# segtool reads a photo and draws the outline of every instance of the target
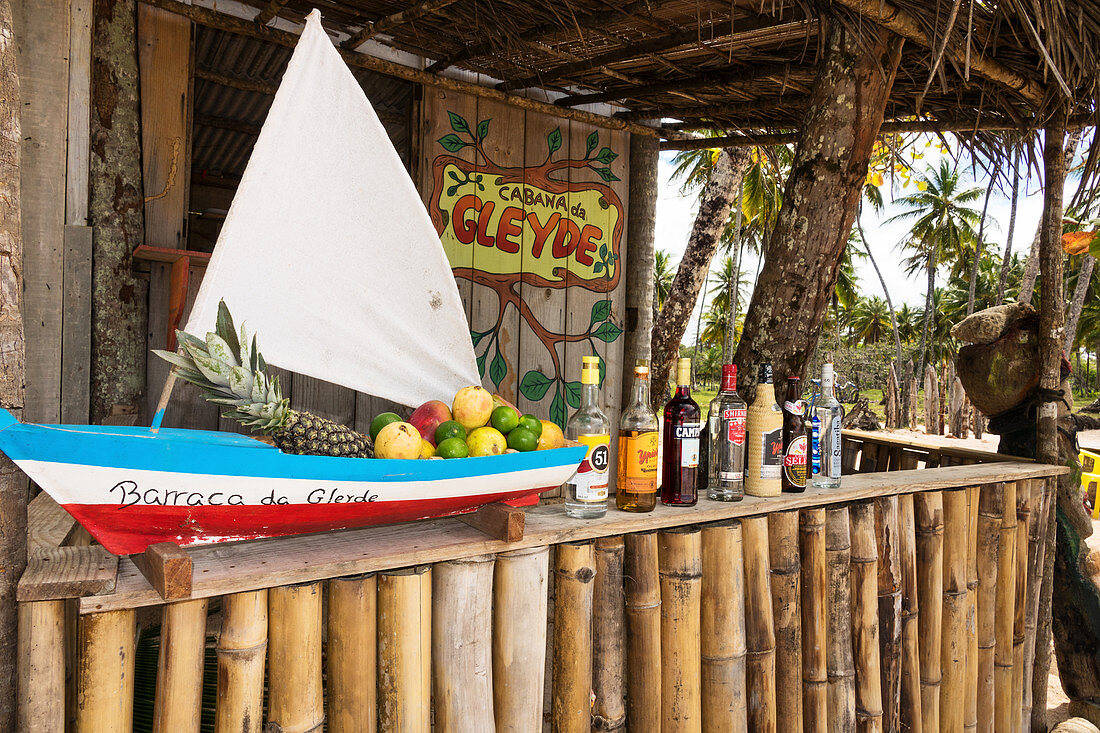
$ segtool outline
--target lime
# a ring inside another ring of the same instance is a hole
[[[439,442],[435,451],[436,456],[449,459],[452,458],[466,458],[469,454],[468,447],[463,439],[456,437],[451,437]]]
[[[490,421],[491,426],[503,434],[507,434],[519,424],[519,416],[517,411],[507,406],[502,405],[493,410]]]
[[[465,442],[467,434],[466,430],[459,422],[452,420],[441,422],[437,427],[434,436],[437,445],[450,438],[458,438]]]
[[[470,456],[483,456],[498,455],[504,452],[506,448],[506,441],[504,435],[494,428],[486,426],[472,430],[467,440]]]
[[[517,427],[508,434],[507,439],[508,447],[521,451],[532,451],[537,449],[538,443],[538,437],[530,430],[524,427]]]
[[[543,427],[542,426],[542,422],[535,416],[531,414],[524,414],[519,421],[518,427],[522,427],[532,432],[537,438],[541,436]]]
[[[394,422],[401,422],[402,418],[394,412],[385,412],[376,416],[372,421],[370,425],[370,436],[372,440],[376,439],[379,432],[387,425]]]

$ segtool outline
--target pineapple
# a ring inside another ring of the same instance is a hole
[[[244,327],[238,334],[226,305],[222,301],[219,305],[216,332],[207,333],[205,341],[179,330],[175,332],[180,346],[179,354],[155,349],[157,355],[172,364],[178,377],[200,387],[208,401],[231,408],[224,416],[269,435],[277,447],[285,453],[342,457],[374,457],[371,439],[343,425],[304,411],[289,409],[289,399],[282,397],[278,376],[269,378],[266,374],[266,363],[258,350],[255,334],[250,347]]]

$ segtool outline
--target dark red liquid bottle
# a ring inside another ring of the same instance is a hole
[[[663,445],[663,478],[661,490],[662,504],[674,506],[694,506],[697,500],[697,484],[699,472],[699,455],[701,424],[701,412],[699,406],[690,396],[690,359],[679,359],[677,367],[677,391],[664,410]]]

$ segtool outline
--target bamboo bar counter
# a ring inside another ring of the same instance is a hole
[[[353,731],[694,731],[961,730],[977,718],[981,730],[1020,730],[1030,672],[1022,651],[1038,624],[1030,598],[1043,544],[1034,524],[1064,468],[852,432],[845,435],[843,487],[725,504],[702,499],[692,508],[657,507],[651,514],[630,514],[611,508],[603,519],[574,520],[555,503],[528,509],[524,538],[513,543],[494,539],[455,518],[190,549],[193,571],[190,598],[167,604],[128,557],[120,558],[113,588],[28,576],[20,586],[21,681],[35,690],[22,709],[25,730],[62,733],[69,717],[79,733],[129,729],[134,710],[136,619],[161,617],[154,731],[198,732],[203,686],[216,689],[216,731]],[[95,548],[32,547],[32,554]],[[218,666],[201,664],[203,639]],[[57,572],[90,573],[71,563]]]

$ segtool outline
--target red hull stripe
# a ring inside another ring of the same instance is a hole
[[[142,552],[150,544],[167,541],[187,545],[311,533],[406,521],[465,513],[487,503],[525,498],[556,486],[503,493],[422,500],[345,503],[187,507],[183,506],[147,506],[121,507],[116,504],[72,504],[62,505],[109,551],[118,555]]]

